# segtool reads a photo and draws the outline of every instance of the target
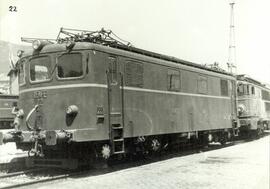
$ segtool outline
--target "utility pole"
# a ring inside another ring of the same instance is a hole
[[[235,2],[236,1],[232,0],[229,4],[231,8],[230,17],[230,23],[229,40],[229,46],[228,59],[227,65],[228,67],[228,71],[231,73],[235,73],[235,75],[237,71],[236,62],[236,54],[235,37],[235,33],[234,16],[234,8]]]

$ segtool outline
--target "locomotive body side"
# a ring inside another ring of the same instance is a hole
[[[137,133],[138,136],[148,133],[160,134],[189,132],[200,131],[205,131],[228,128],[232,128],[232,110],[231,91],[233,81],[225,77],[219,76],[215,74],[211,74],[179,65],[162,65],[146,62],[143,63],[137,60],[123,60],[124,67],[127,67],[130,62],[134,64],[143,64],[143,78],[144,84],[138,87],[125,81],[126,86],[125,95],[125,99],[126,123],[130,123],[130,133]],[[221,95],[221,80],[225,81],[226,89],[226,94]],[[124,74],[129,76],[129,73]]]
[[[0,129],[11,129],[13,126],[13,120],[15,116],[12,113],[12,109],[17,106],[18,98],[18,96],[14,95],[8,95],[0,94]]]
[[[265,129],[269,130],[270,128],[270,90],[268,87],[267,89],[263,89],[262,92],[263,93],[265,94],[262,97],[262,106],[261,110],[262,114],[262,118],[261,121],[263,125],[263,129]],[[267,94],[268,92],[268,96]]]
[[[3,139],[7,141],[16,141],[19,148],[34,142],[41,144],[44,150],[53,148],[58,149],[74,144],[96,143],[101,142],[114,146],[113,142],[123,142],[121,145],[124,149],[124,140],[131,141],[141,137],[176,136],[197,137],[201,135],[214,133],[218,139],[222,133],[232,133],[233,123],[236,119],[236,100],[235,91],[236,81],[234,77],[230,75],[179,64],[164,60],[117,49],[88,43],[76,43],[72,51],[67,51],[64,44],[47,45],[38,54],[27,56],[21,59],[19,66],[20,97],[19,106],[26,113],[20,124],[21,137],[15,139],[11,136]],[[124,150],[118,150],[121,154]]]

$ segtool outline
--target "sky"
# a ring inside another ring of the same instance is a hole
[[[168,55],[201,64],[211,64],[218,61],[219,65],[227,70],[229,40],[230,10],[229,0],[112,0],[0,0],[0,39],[14,43],[20,43],[20,37],[56,38],[60,28],[61,27],[92,30],[94,31],[102,28],[109,29],[122,38],[132,43],[133,46],[151,51]],[[269,57],[270,31],[270,0],[235,0],[234,13],[236,56],[237,74],[247,74],[261,82],[270,83],[270,61]],[[17,12],[9,12],[9,6],[16,6]]]

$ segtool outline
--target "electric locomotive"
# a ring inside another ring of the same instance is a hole
[[[112,32],[103,30],[96,32],[61,29],[56,41],[46,40],[33,40],[33,52],[23,54],[18,62],[20,94],[19,109],[24,113],[20,117],[18,130],[1,136],[1,142],[16,142],[18,148],[29,150],[29,155],[57,159],[79,159],[83,157],[99,157],[107,159],[113,156],[121,156],[127,153],[134,153],[145,150],[154,152],[185,141],[196,140],[203,142],[216,141],[224,143],[231,138],[236,128],[237,111],[236,102],[236,78],[229,73],[172,57],[136,48],[117,40]],[[65,33],[68,37],[60,38]]]
[[[253,135],[261,135],[265,129],[269,129],[270,123],[270,89],[268,88],[260,82],[253,79],[245,75],[237,75],[237,87],[238,115],[240,123],[240,133],[244,134]]]
[[[13,122],[15,115],[13,114],[12,113],[13,108],[17,106],[18,98],[18,96],[16,95],[4,94],[0,94],[0,129],[12,129],[13,127]]]

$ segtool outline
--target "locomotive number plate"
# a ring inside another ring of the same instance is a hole
[[[35,91],[33,94],[33,98],[36,99],[43,98],[47,98],[47,91]]]
[[[37,104],[42,105],[43,104],[43,100],[47,98],[47,91],[35,91],[33,94],[34,104]]]

